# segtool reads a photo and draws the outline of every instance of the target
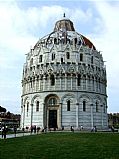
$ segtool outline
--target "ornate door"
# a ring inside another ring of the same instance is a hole
[[[57,128],[57,110],[49,110],[49,128]]]

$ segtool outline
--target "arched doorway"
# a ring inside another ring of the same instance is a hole
[[[59,103],[59,99],[58,96],[54,95],[50,95],[46,97],[45,102],[45,120],[44,118],[45,122],[45,125],[49,128],[59,128],[61,125],[61,108]]]

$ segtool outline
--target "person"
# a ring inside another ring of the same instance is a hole
[[[1,131],[2,129],[2,139],[4,135],[3,130],[4,132],[4,127],[2,127]]]
[[[14,126],[14,132],[16,138],[16,134],[17,128],[18,127]]]
[[[91,132],[97,132],[97,129],[95,125],[91,130]]]
[[[31,135],[33,132],[33,126],[31,126]]]
[[[74,129],[72,125],[71,127],[71,131],[74,132]]]
[[[95,132],[97,132],[97,127],[95,125]]]
[[[64,126],[62,126],[62,132],[64,130]]]
[[[6,126],[4,124],[3,131],[3,135],[4,139],[6,139],[6,135],[7,129],[6,131]]]
[[[37,127],[37,135],[39,133],[40,129],[40,127]]]
[[[34,133],[36,133],[36,125],[34,125]]]
[[[83,125],[80,126],[80,131],[83,130]]]

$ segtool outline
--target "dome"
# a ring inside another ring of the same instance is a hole
[[[75,31],[73,24],[73,22],[68,19],[62,19],[64,20],[60,20],[56,22],[55,26],[54,31],[61,31],[59,30],[66,31],[64,30],[69,31]]]
[[[65,44],[70,43],[70,44],[72,43],[73,44],[74,43],[78,45],[88,46],[90,48],[94,48],[92,49],[96,50],[96,48],[90,40],[83,35],[79,33],[76,32],[72,21],[68,19],[64,19],[57,21],[55,24],[54,31],[46,36],[42,38],[41,42],[42,40],[45,41],[48,45],[49,43],[51,44],[54,40],[54,43],[58,43],[59,45],[59,42],[57,41],[59,41]]]

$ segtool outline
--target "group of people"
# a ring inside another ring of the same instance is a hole
[[[5,139],[6,139],[7,133],[9,130],[9,128],[5,125],[3,125],[1,129],[2,131],[2,138]],[[16,138],[17,127],[18,126],[14,125],[13,130]]]
[[[95,125],[91,130],[91,132],[97,132],[97,129]]]
[[[37,132],[38,133],[39,132],[41,128],[40,127],[36,127],[36,125],[32,126],[31,127],[31,133],[34,133],[32,132],[36,133]]]
[[[84,130],[83,129],[83,125],[80,126],[80,131]],[[71,127],[71,131],[74,132],[74,129],[72,125]]]

